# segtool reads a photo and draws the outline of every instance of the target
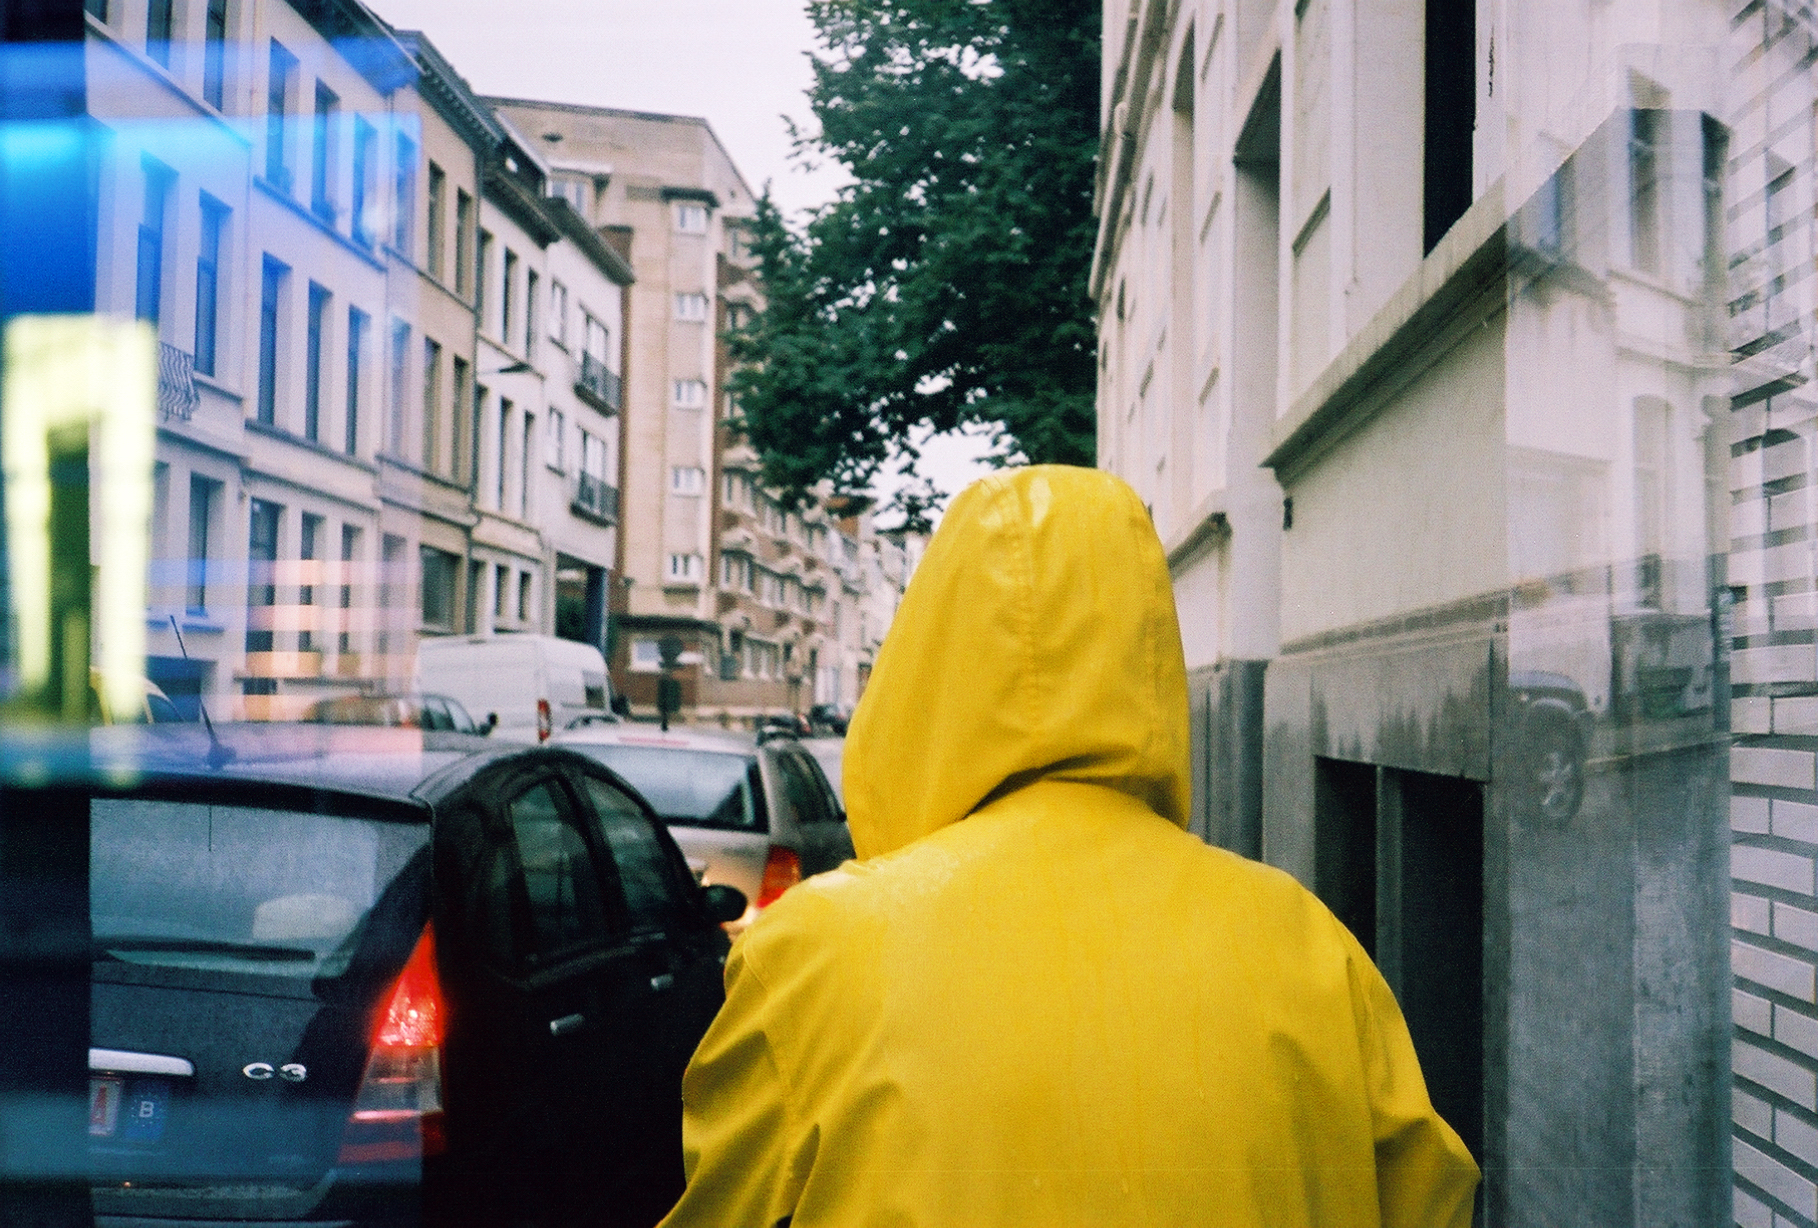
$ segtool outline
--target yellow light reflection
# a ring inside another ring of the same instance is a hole
[[[142,706],[146,643],[145,613],[156,405],[156,339],[148,322],[71,315],[18,317],[4,331],[4,378],[0,385],[0,461],[5,473],[6,532],[15,628],[17,683],[22,693],[43,692],[52,681],[53,638],[63,636],[74,660],[65,659],[63,674],[70,675],[84,655],[68,638],[86,635],[89,613],[72,611],[63,628],[53,628],[52,567],[82,564],[54,556],[51,524],[53,439],[86,429],[88,439],[92,583],[93,656],[105,705],[115,712],[131,712]],[[83,683],[63,678],[65,718],[70,718],[75,696],[87,695]]]

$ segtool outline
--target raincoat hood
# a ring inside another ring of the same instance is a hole
[[[1169,572],[1160,542],[1142,502],[1124,482],[1102,471],[1062,466],[1037,466],[995,474],[972,485],[951,504],[908,585],[850,726],[843,767],[851,832],[860,859],[889,853],[964,818],[984,804],[1042,779],[1095,783],[1129,795],[1184,828],[1189,806],[1187,682]]]

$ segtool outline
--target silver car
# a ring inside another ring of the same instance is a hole
[[[702,884],[736,886],[751,902],[743,916],[726,927],[734,933],[751,923],[762,909],[801,879],[834,868],[854,854],[841,803],[817,760],[795,738],[771,736],[758,744],[733,734],[686,729],[658,730],[648,726],[585,723],[558,733],[552,741],[596,759],[640,792],[668,827]]]

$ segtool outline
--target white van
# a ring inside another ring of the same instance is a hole
[[[417,660],[417,689],[457,699],[484,726],[491,722],[499,739],[538,743],[581,717],[610,720],[612,697],[605,659],[597,647],[548,635],[507,633],[493,636],[435,637],[419,641]]]

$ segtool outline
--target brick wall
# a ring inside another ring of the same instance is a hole
[[[1818,429],[1818,400],[1811,394],[1813,306],[1813,73],[1807,59],[1817,47],[1810,11],[1734,0],[1732,37],[1724,53],[1729,96],[1741,104],[1727,119],[1731,132],[1725,188],[1729,251],[1730,344],[1738,359],[1730,419],[1732,441],[1729,579],[1733,598],[1731,824],[1735,1222],[1748,1228],[1818,1225],[1818,884],[1813,876],[1818,843],[1818,651],[1814,647],[1818,486],[1813,445]]]

